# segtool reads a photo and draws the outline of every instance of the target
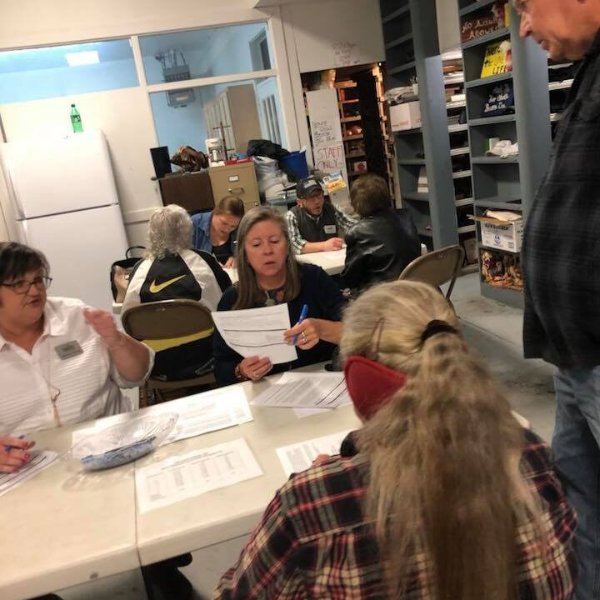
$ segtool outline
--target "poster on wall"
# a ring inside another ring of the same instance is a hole
[[[344,180],[348,182],[341,127],[336,89],[326,89],[306,92],[309,119],[313,144],[313,153],[315,168],[330,173],[341,170]]]
[[[313,144],[316,147],[327,145],[336,142],[341,142],[341,129],[339,126],[339,122],[337,123],[332,119],[323,119],[311,120],[311,128]]]
[[[314,153],[315,167],[323,171],[328,172],[339,171],[345,169],[345,157],[343,144],[341,142],[320,146],[314,149]]]

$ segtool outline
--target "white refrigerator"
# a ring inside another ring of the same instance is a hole
[[[110,289],[109,272],[112,262],[125,257],[127,239],[119,204],[107,142],[101,131],[88,131],[61,138],[47,138],[0,144],[0,160],[7,188],[9,205],[6,211],[9,228],[18,241],[39,249],[46,255],[50,265],[50,275],[53,279],[49,295],[75,297],[94,307],[110,310],[112,302]]]

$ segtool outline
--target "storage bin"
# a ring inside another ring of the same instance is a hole
[[[309,171],[307,165],[305,151],[302,151],[295,151],[284,157],[279,160],[280,166],[285,172],[293,174],[298,180],[309,176]]]

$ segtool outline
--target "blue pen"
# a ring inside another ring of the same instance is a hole
[[[301,324],[303,321],[308,315],[308,305],[304,304],[301,310],[301,312],[298,320],[297,325]],[[294,336],[293,343],[295,345],[297,344],[298,336],[298,334]]]

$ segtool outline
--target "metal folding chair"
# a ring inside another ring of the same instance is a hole
[[[464,251],[462,247],[458,245],[449,246],[430,252],[415,259],[405,267],[399,277],[400,280],[406,280],[422,282],[429,284],[441,290],[442,285],[449,282],[445,297],[449,300],[457,277],[464,262]]]
[[[184,298],[157,302],[144,303],[130,308],[122,314],[122,321],[124,329],[129,335],[140,341],[154,345],[160,341],[202,334],[211,335],[214,330],[214,324],[210,311],[202,303]],[[166,400],[161,392],[171,391],[204,385],[212,385],[216,382],[213,371],[190,379],[167,381],[150,377],[143,387],[141,395],[140,405],[147,406],[150,391],[162,401]],[[207,362],[212,356],[206,356]]]

